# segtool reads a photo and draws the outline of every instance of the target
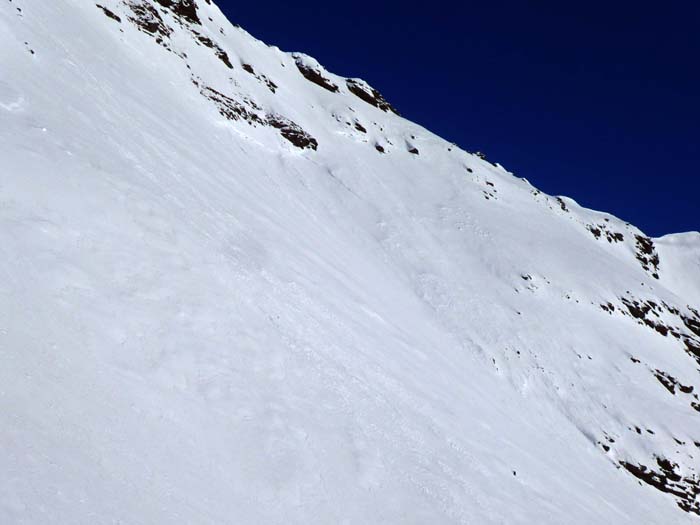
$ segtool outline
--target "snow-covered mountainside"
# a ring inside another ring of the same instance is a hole
[[[210,0],[0,0],[0,524],[333,523],[683,524],[700,522],[700,233],[653,238],[613,216],[579,207],[572,199],[549,196],[480,155],[464,151],[397,115],[401,112],[365,81],[333,75],[310,57],[269,47],[230,23]]]

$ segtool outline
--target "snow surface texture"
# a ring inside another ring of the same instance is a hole
[[[332,75],[312,58],[269,47],[233,25],[207,0],[21,0],[0,0],[0,522],[9,524],[300,523],[697,524],[700,445],[700,233],[652,239],[618,219],[545,194],[478,155],[468,153],[395,114],[396,109],[364,81]]]

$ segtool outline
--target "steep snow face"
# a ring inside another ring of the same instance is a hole
[[[307,55],[283,53],[231,25],[209,0],[55,0],[0,0],[0,431],[0,522],[10,523],[697,523],[700,440],[700,234],[652,238],[610,215],[581,208],[571,199],[549,196],[478,155],[468,153],[397,115],[401,112],[365,81],[336,76]]]

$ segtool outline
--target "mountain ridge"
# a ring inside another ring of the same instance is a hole
[[[9,522],[122,520],[128,522],[449,522],[692,522],[698,511],[697,457],[700,440],[692,423],[700,414],[699,233],[653,238],[611,215],[582,208],[569,198],[549,196],[478,155],[470,154],[400,117],[370,84],[330,73],[312,58],[271,48],[230,24],[213,3],[160,0],[30,2],[7,0],[0,11],[0,107],[3,168],[0,174],[0,234],[3,247],[0,342],[10,365],[2,372],[7,483],[0,493],[0,514]]]

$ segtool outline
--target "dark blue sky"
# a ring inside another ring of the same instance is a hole
[[[697,165],[700,135],[700,2],[549,2],[537,1],[441,2],[413,3],[405,1],[345,2],[306,0],[299,2],[217,0],[228,17],[260,39],[288,51],[302,51],[313,56],[335,74],[362,77],[379,90],[405,116],[470,151],[479,150],[548,193],[568,195],[584,206],[614,213],[652,235],[700,229],[700,170]]]

